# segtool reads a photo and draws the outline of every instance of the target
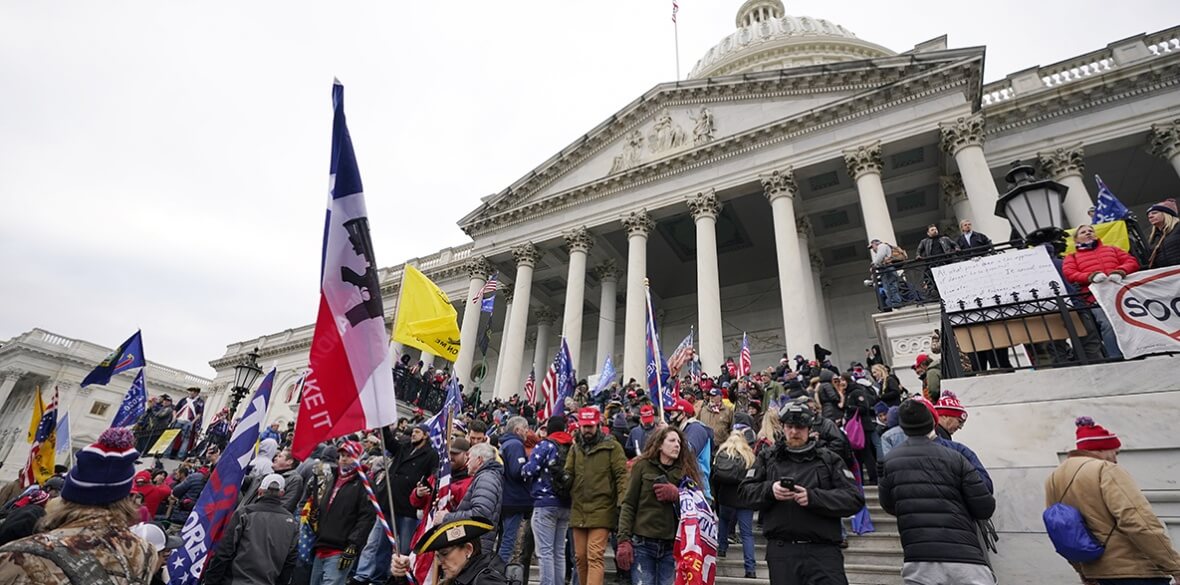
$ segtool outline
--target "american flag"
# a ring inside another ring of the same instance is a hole
[[[452,377],[448,386],[447,395],[443,406],[437,414],[427,421],[429,440],[438,453],[439,459],[435,483],[437,495],[431,511],[425,514],[410,542],[414,545],[420,536],[433,527],[433,516],[440,510],[452,511],[456,502],[452,502],[450,497],[451,467],[449,451],[449,438],[455,422],[462,412],[463,404],[458,377]],[[421,555],[411,554],[411,565],[414,566],[412,580],[420,585],[427,585],[435,582],[432,574],[433,560],[433,553],[426,553]],[[411,535],[399,535],[399,538],[411,538]]]
[[[751,355],[748,343],[748,337],[744,331],[741,350],[739,359],[738,372],[739,377],[749,375],[751,368]]]
[[[52,400],[42,413],[34,434],[34,438],[26,464],[20,475],[21,484],[25,487],[38,484],[48,479],[53,473],[55,461],[58,396],[58,390],[55,386]],[[40,402],[40,388],[36,387],[37,402]]]
[[[677,376],[680,370],[688,363],[692,361],[694,355],[693,338],[693,332],[690,328],[690,333],[680,343],[668,358],[668,368],[672,376]]]
[[[535,370],[531,370],[525,382],[524,390],[526,401],[530,404],[535,404],[536,398]]]
[[[675,24],[677,21],[677,15],[679,7],[677,0],[672,0],[672,20]]]
[[[478,293],[472,298],[471,303],[474,304],[479,302],[486,294],[493,293],[498,290],[499,286],[498,279],[498,273],[493,273]]]
[[[554,415],[561,415],[564,411],[564,399],[572,393],[574,385],[574,373],[572,367],[572,359],[568,345],[563,336],[559,349],[542,382],[541,393],[546,402],[540,413],[542,421]]]
[[[675,397],[667,384],[670,377],[668,366],[660,351],[659,344],[658,332],[654,321],[650,290],[646,290],[645,341],[646,367],[648,389],[653,403],[660,404],[661,412],[675,405]]]

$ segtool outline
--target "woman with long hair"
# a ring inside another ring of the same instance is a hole
[[[716,483],[716,494],[719,507],[718,557],[725,557],[729,544],[727,536],[736,521],[742,544],[745,574],[745,578],[756,578],[754,550],[753,525],[753,509],[744,508],[738,490],[738,485],[745,479],[747,470],[752,468],[756,458],[751,446],[754,440],[752,429],[738,427],[745,425],[735,425],[734,431],[718,450],[712,473],[713,478]]]
[[[888,367],[883,364],[874,364],[871,368],[871,373],[874,379],[880,387],[880,400],[889,406],[899,406],[902,399],[903,389],[899,380],[896,375],[891,372]]]
[[[778,437],[782,435],[782,429],[780,420],[778,413],[775,409],[768,409],[763,416],[761,428],[758,432],[754,448],[755,453],[760,452],[762,448],[773,447]]]
[[[1168,199],[1150,207],[1147,214],[1148,220],[1152,227],[1148,240],[1148,255],[1147,268],[1152,269],[1180,265],[1180,229],[1176,229],[1180,223],[1176,199]]]
[[[620,569],[627,570],[634,564],[632,575],[636,585],[670,585],[676,576],[673,550],[678,524],[680,482],[687,478],[703,489],[702,478],[695,455],[692,451],[684,434],[677,427],[667,426],[656,431],[632,466],[628,488],[623,501],[618,524],[616,561]]]

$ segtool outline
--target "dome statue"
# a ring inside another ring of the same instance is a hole
[[[862,40],[846,28],[823,19],[785,15],[785,9],[781,0],[746,0],[739,9],[735,21],[737,30],[724,38],[698,61],[688,77],[694,79],[883,57],[895,55],[893,51],[879,45]]]

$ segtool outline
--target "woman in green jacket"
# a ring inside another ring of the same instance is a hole
[[[701,486],[702,482],[696,458],[688,447],[687,441],[681,430],[667,425],[654,433],[643,452],[633,465],[628,486],[621,509],[618,533],[617,563],[622,570],[630,569],[633,561],[635,568],[633,575],[637,585],[670,585],[675,579],[673,548],[678,527],[679,485],[686,476]]]

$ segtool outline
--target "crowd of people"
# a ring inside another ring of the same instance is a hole
[[[201,578],[208,585],[256,583],[349,585],[416,582],[433,560],[449,583],[492,584],[527,581],[531,564],[538,564],[539,584],[603,585],[610,566],[618,583],[671,585],[678,570],[674,562],[683,487],[703,489],[718,519],[717,555],[726,558],[739,545],[745,577],[756,578],[755,529],[768,541],[764,559],[771,583],[846,583],[843,552],[850,532],[865,529],[847,520],[867,513],[863,486],[877,484],[882,508],[896,517],[905,557],[902,576],[906,583],[995,584],[988,553],[996,544],[989,520],[995,509],[994,483],[974,451],[953,438],[969,418],[957,396],[941,389],[938,354],[921,355],[913,367],[924,384],[910,394],[874,348],[842,370],[831,363],[784,355],[776,366],[740,376],[729,359],[717,375],[671,379],[677,395],[664,409],[637,380],[615,381],[595,395],[582,380],[555,415],[540,419],[541,406],[514,396],[506,400],[467,400],[450,436],[433,440],[426,412],[419,408],[395,425],[322,443],[302,462],[291,455],[291,436],[276,423],[265,428],[223,535]],[[163,582],[163,561],[180,543],[176,536],[222,454],[216,417],[169,473],[160,460],[139,456],[144,429],[111,429],[41,486],[0,490],[0,583],[44,583],[28,576],[40,571],[77,584],[103,571],[113,584]],[[1046,498],[1079,506],[1090,526],[1119,533],[1107,545],[1124,559],[1075,566],[1087,582],[1127,577],[1163,578],[1180,572],[1180,560],[1128,474],[1116,467],[1117,438],[1089,422],[1078,426],[1078,449],[1049,480]],[[429,367],[399,373],[400,392],[411,375],[422,379]],[[1116,492],[1123,503],[1114,508],[1092,505]],[[396,537],[396,550],[378,518],[378,508]]]

